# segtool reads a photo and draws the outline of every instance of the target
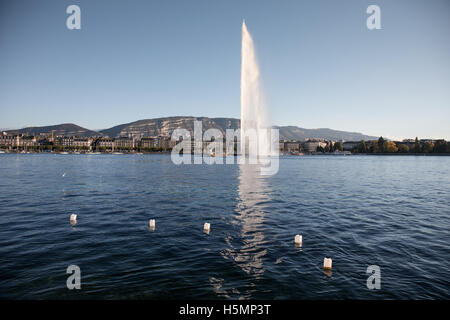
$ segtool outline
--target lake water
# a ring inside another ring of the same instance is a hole
[[[114,155],[0,154],[0,298],[21,299],[127,299],[131,298],[160,299],[188,298],[193,299],[409,299],[450,298],[450,157],[414,156],[328,156],[281,157],[279,174],[263,178],[254,167],[233,165],[173,165],[169,155]],[[71,263],[81,268],[81,290],[68,290],[66,269]],[[381,270],[381,290],[369,290],[366,286],[368,265],[378,265]],[[325,273],[322,269],[324,256],[333,258],[333,271]],[[293,246],[296,233],[303,235],[303,247]],[[70,213],[78,213],[78,223],[73,227],[69,222]],[[209,236],[203,232],[204,221],[212,224]],[[156,219],[156,230],[147,227],[150,218]]]

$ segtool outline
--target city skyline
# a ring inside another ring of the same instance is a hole
[[[213,3],[201,1],[189,3],[169,1],[167,5],[136,1],[132,7],[121,3],[77,1],[81,9],[81,30],[68,30],[65,23],[68,16],[65,10],[73,1],[46,1],[37,2],[4,2],[0,11],[0,36],[2,40],[0,87],[0,127],[7,130],[72,122],[95,131],[138,120],[170,116],[239,117],[240,27],[244,17],[254,38],[261,69],[261,74],[272,124],[282,126],[291,125],[306,128],[328,128],[396,139],[420,137],[450,139],[450,131],[442,119],[450,117],[450,74],[450,45],[445,37],[450,25],[450,4],[438,0],[433,7],[417,1],[377,1],[381,9],[382,30],[368,30],[366,25],[368,1],[350,1],[345,3],[284,1],[278,4],[264,1]]]

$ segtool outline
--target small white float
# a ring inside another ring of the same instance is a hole
[[[332,259],[330,258],[326,258],[325,256],[324,260],[324,264],[323,266],[324,270],[331,270],[332,268]]]
[[[302,235],[298,235],[298,233],[295,237],[294,241],[295,245],[301,246],[302,244]]]

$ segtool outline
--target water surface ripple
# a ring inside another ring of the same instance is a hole
[[[450,158],[426,156],[313,156],[280,158],[280,172],[272,177],[263,177],[251,166],[225,165],[173,165],[168,155],[64,155],[45,154],[24,155],[0,154],[0,298],[19,299],[171,299],[178,298],[201,299],[449,299],[450,271],[448,267],[450,234]],[[366,286],[366,269],[370,264],[381,267],[381,290],[368,290]],[[66,269],[71,263],[81,267],[81,290],[68,290]],[[333,257],[333,271],[325,274],[322,265],[324,256]],[[296,233],[303,235],[303,248],[295,247],[293,241]],[[78,213],[78,222],[74,227],[69,224],[70,213]],[[211,223],[211,233],[206,235],[202,230],[204,221]],[[156,218],[156,229],[152,232],[148,227],[149,218]]]

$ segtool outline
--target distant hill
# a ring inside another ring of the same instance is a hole
[[[194,128],[194,121],[202,121],[202,127],[203,131],[212,128],[217,128],[224,134],[226,129],[236,129],[240,127],[240,120],[232,118],[216,118],[200,117],[179,116],[175,117],[170,117],[151,119],[141,120],[116,126],[105,130],[101,130],[100,132],[110,137],[114,137],[125,136],[138,138],[146,136],[170,136],[175,128],[183,128],[193,132]]]
[[[118,137],[122,136],[139,138],[150,136],[170,136],[175,128],[185,128],[192,132],[194,128],[194,120],[202,121],[202,125],[203,131],[212,128],[218,128],[224,135],[226,129],[236,129],[240,128],[240,120],[235,118],[217,118],[182,116],[177,116],[175,117],[169,117],[141,120],[112,127],[108,129],[97,131],[90,130],[73,124],[64,124],[40,127],[31,127],[15,130],[8,130],[7,133],[20,133],[30,135],[50,134],[53,130],[55,135],[76,136],[101,136]],[[326,128],[312,129],[306,129],[295,126],[274,126],[279,129],[280,139],[289,140],[304,140],[308,138],[317,138],[331,140],[342,140],[349,141],[372,140],[377,139],[377,137],[365,135],[360,133],[334,130]]]
[[[34,135],[51,134],[53,130],[55,135],[72,136],[81,136],[85,137],[90,136],[100,136],[104,135],[98,132],[90,130],[71,123],[66,123],[64,124],[54,125],[50,126],[34,127],[28,127],[20,129],[5,131],[8,133],[18,133],[26,135]]]
[[[204,131],[210,128],[216,128],[220,130],[224,133],[226,129],[236,129],[240,127],[240,119],[232,118],[185,117],[180,116],[176,117],[170,117],[142,120],[116,126],[105,130],[99,131],[108,137],[117,137],[121,136],[136,137],[166,135],[170,135],[175,128],[184,128],[193,131],[194,125],[194,120],[202,121],[202,127]],[[304,140],[308,138],[316,138],[332,140],[360,141],[361,140],[372,140],[377,139],[377,137],[365,135],[360,133],[334,130],[325,128],[315,129],[306,129],[294,126],[276,126],[280,131],[280,139],[289,140]]]
[[[339,141],[339,140],[352,141],[369,140],[373,140],[378,139],[378,137],[365,135],[360,133],[355,132],[351,132],[341,131],[325,128],[311,129],[306,129],[294,126],[285,126],[277,127],[275,128],[279,128],[280,139],[291,140],[303,140],[309,138],[314,138],[330,140]]]

